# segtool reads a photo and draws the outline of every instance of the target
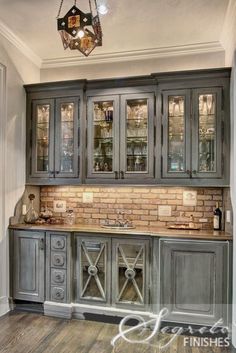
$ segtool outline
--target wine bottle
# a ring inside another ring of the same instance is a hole
[[[217,201],[216,205],[216,209],[215,207],[214,213],[213,226],[214,230],[221,230],[221,223],[222,217],[222,213],[219,207],[219,203]]]

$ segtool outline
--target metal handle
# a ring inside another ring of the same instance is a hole
[[[115,171],[115,179],[118,179],[118,171]]]
[[[121,176],[121,179],[124,179],[124,172],[122,171],[120,172]]]
[[[61,172],[57,170],[57,171],[54,172],[57,174],[59,174]]]
[[[192,174],[196,174],[195,175],[198,173],[196,172],[198,171],[194,170],[193,169]]]
[[[191,179],[192,177],[192,171],[191,170],[187,170],[186,172],[190,177]]]
[[[39,241],[39,248],[40,250],[44,250],[44,240],[42,237]]]

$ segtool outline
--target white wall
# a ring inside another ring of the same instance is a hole
[[[1,138],[0,149],[0,178],[1,182],[0,193],[0,217],[1,221],[0,228],[0,316],[8,310],[7,299],[9,295],[9,279],[8,256],[8,235],[7,228],[9,223],[9,219],[13,214],[15,206],[24,191],[25,179],[25,117],[26,101],[25,92],[23,86],[24,82],[23,79],[3,47],[1,45],[0,50],[0,63],[6,67],[6,114],[1,112],[0,123]],[[27,66],[27,62],[24,64]]]
[[[224,51],[211,53],[195,54],[162,58],[146,60],[140,60],[125,62],[93,64],[77,66],[46,69],[41,69],[41,82],[68,80],[79,79],[92,79],[105,78],[122,77],[144,75],[148,75],[155,72],[186,70],[211,68],[224,67],[225,63],[225,56]]]
[[[233,225],[233,240],[234,238],[233,245],[233,312],[232,333],[233,331],[232,337],[233,343],[236,348],[236,210],[236,165],[235,161],[236,155],[236,145],[235,141],[236,137],[236,124],[235,120],[236,106],[236,51],[235,51],[232,70],[231,79],[231,138],[231,174],[230,178],[231,192],[231,196],[232,204],[234,212]]]

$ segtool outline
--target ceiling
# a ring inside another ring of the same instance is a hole
[[[27,48],[32,57],[37,58],[39,63],[67,61],[75,57],[85,60],[94,57],[108,57],[131,55],[150,55],[156,51],[166,51],[185,47],[192,48],[201,46],[210,47],[219,45],[219,41],[229,0],[125,0],[106,0],[110,9],[109,13],[101,18],[103,33],[103,46],[95,49],[89,58],[83,58],[83,55],[76,51],[64,50],[57,29],[56,18],[61,0],[0,0],[0,34],[10,37],[13,31],[14,39],[20,46]],[[74,0],[64,0],[61,17],[74,5]],[[77,5],[83,12],[89,12],[88,0],[78,0]]]

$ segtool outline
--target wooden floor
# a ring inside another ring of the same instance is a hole
[[[116,325],[91,321],[85,321],[73,320],[69,321],[60,319],[46,317],[40,314],[16,312],[11,312],[0,319],[0,353],[29,353],[33,352],[38,353],[156,353],[160,352],[175,353],[231,353],[236,351],[231,348],[201,348],[197,347],[193,348],[183,346],[184,337],[180,336],[164,351],[149,345],[139,344],[131,344],[119,339],[118,344],[114,347],[111,346],[111,340],[118,332],[118,326]],[[170,339],[171,336],[166,334],[165,338]]]

